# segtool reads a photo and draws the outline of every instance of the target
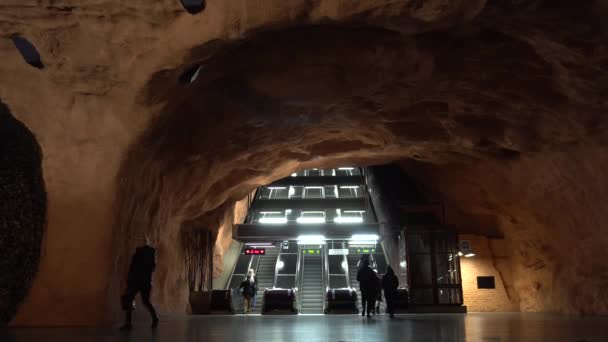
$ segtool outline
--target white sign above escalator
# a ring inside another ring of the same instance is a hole
[[[329,255],[348,255],[348,249],[329,249],[328,251]]]

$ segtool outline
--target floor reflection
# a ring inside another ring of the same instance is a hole
[[[129,333],[120,332],[115,328],[62,328],[18,329],[0,330],[0,341],[20,342],[46,341],[51,342],[94,341],[141,341],[164,342],[199,341],[287,341],[304,342],[327,341],[513,341],[594,341],[603,342],[608,341],[608,317],[586,317],[540,314],[471,313],[469,314],[441,314],[399,315],[393,320],[384,315],[369,318],[353,315],[341,315],[325,316],[321,315],[279,316],[240,315],[232,316],[184,316],[164,317],[156,330],[150,329],[147,322],[141,322]]]

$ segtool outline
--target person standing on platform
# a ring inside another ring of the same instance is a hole
[[[387,266],[387,270],[386,274],[382,278],[382,288],[384,292],[384,296],[386,301],[387,309],[392,319],[394,316],[394,301],[397,295],[397,289],[399,285],[399,279],[394,273],[393,269],[389,266]]]
[[[378,282],[376,273],[370,268],[369,264],[369,260],[366,259],[362,261],[362,265],[357,274],[357,281],[359,281],[362,300],[362,316],[366,316],[365,315],[367,311],[367,317],[371,317],[371,313],[373,312],[377,286]]]
[[[132,258],[128,274],[127,285],[127,289],[121,298],[123,308],[126,312],[125,324],[121,328],[121,330],[128,330],[132,329],[132,320],[133,302],[136,295],[140,293],[141,298],[144,305],[148,310],[152,318],[152,327],[155,328],[158,324],[159,319],[155,310],[150,301],[152,274],[155,270],[156,262],[155,249],[149,245],[149,241],[146,237],[143,246],[137,248]]]
[[[244,313],[247,313],[251,311],[251,309],[252,299],[256,291],[256,286],[254,281],[252,277],[248,275],[246,280],[244,281],[240,284],[240,288],[242,288],[242,293],[244,301]]]

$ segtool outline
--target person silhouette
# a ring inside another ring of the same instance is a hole
[[[132,258],[127,279],[127,288],[121,299],[123,308],[126,312],[125,317],[125,322],[120,330],[128,330],[132,329],[132,320],[133,302],[137,293],[140,293],[141,298],[144,305],[148,310],[152,318],[152,328],[157,327],[159,320],[155,309],[150,301],[152,286],[151,287],[152,273],[154,272],[156,264],[155,249],[149,245],[149,240],[145,237],[145,243],[141,246],[137,248]]]
[[[386,301],[387,309],[392,319],[394,316],[394,301],[397,294],[397,289],[399,285],[399,278],[395,275],[393,270],[391,266],[387,266],[387,270],[386,274],[382,278],[382,288],[384,291],[384,296]]]
[[[374,310],[374,304],[377,294],[378,281],[378,277],[374,271],[370,267],[370,261],[366,259],[362,261],[362,266],[359,270],[357,274],[357,281],[359,281],[362,300],[362,316],[366,316],[365,315],[367,311],[367,317],[371,317],[371,314]]]

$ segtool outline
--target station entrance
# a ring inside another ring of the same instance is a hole
[[[294,240],[277,243],[272,243],[260,245],[255,243],[244,244],[231,277],[229,288],[237,293],[241,283],[246,277],[249,270],[254,270],[260,293],[252,312],[260,313],[265,306],[263,293],[264,289],[293,289],[295,298],[295,309],[298,313],[307,314],[331,313],[333,309],[329,304],[328,297],[335,296],[336,291],[352,295],[352,306],[343,305],[338,311],[354,313],[359,310],[361,296],[356,276],[361,260],[368,259],[373,270],[382,276],[386,271],[386,259],[381,243],[368,243],[364,245],[350,244],[350,241],[325,241],[321,243],[300,243]],[[384,310],[384,305],[380,304],[380,310]]]
[[[313,169],[301,171],[257,189],[250,202],[247,215],[243,223],[233,227],[233,238],[243,244],[226,287],[231,293],[233,312],[242,312],[240,288],[247,275],[253,271],[258,290],[251,312],[266,313],[276,310],[304,314],[357,313],[361,310],[361,295],[356,275],[364,259],[368,260],[371,268],[381,277],[390,264],[399,280],[399,296],[401,302],[424,305],[429,312],[447,312],[435,308],[439,306],[462,306],[462,293],[456,235],[446,230],[439,224],[419,224],[418,213],[407,217],[417,219],[406,227],[400,217],[393,219],[382,206],[378,197],[379,189],[373,188],[375,198],[369,194],[375,177],[369,175],[366,168],[342,167],[333,169]],[[385,313],[385,302],[379,302],[378,313]]]

